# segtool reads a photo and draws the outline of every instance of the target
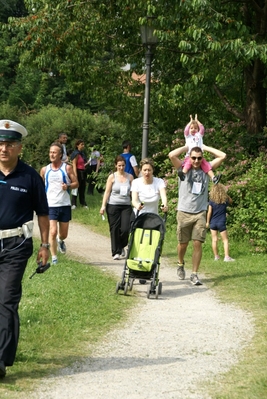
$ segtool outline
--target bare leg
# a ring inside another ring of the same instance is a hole
[[[210,232],[211,232],[212,242],[212,248],[214,255],[214,257],[219,256],[218,253],[218,249],[217,245],[218,241],[217,231],[211,229]]]
[[[59,222],[59,233],[58,235],[59,239],[63,241],[63,240],[67,238],[68,234],[69,224],[69,222]]]
[[[192,271],[195,273],[197,273],[201,260],[202,256],[202,242],[195,240],[193,242],[193,246],[192,263]]]
[[[224,247],[224,255],[225,257],[229,257],[229,244],[227,231],[226,230],[222,232],[220,232],[220,236],[221,235]]]
[[[57,220],[50,220],[50,228],[49,235],[50,251],[52,256],[56,256],[57,254],[57,243],[56,239],[57,235]]]
[[[178,261],[181,265],[183,263],[185,254],[187,249],[188,243],[178,243],[177,249],[178,257]]]

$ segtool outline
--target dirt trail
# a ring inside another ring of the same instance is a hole
[[[198,287],[192,286],[188,279],[191,271],[187,270],[187,278],[183,281],[178,280],[175,269],[168,266],[164,257],[161,266],[160,279],[163,284],[163,291],[158,300],[146,298],[146,285],[135,284],[134,288],[141,298],[139,304],[124,327],[107,335],[92,357],[85,358],[83,362],[62,370],[59,374],[41,381],[40,387],[26,398],[49,399],[117,399],[122,396],[131,399],[149,399],[153,397],[168,399],[196,399],[209,398],[202,389],[203,381],[215,379],[217,375],[228,370],[236,362],[253,335],[253,325],[251,317],[241,310],[231,305],[220,303],[211,290],[204,285]],[[94,233],[86,227],[72,222],[70,226],[69,237],[66,241],[68,254],[80,257],[99,267],[105,272],[113,273],[120,279],[123,267],[123,261],[112,261],[109,239]],[[200,275],[204,283],[206,278]]]

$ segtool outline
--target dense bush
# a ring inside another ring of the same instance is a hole
[[[256,252],[266,252],[267,248],[266,243],[267,229],[267,225],[265,222],[267,219],[267,199],[266,194],[267,190],[266,171],[266,164],[267,160],[266,153],[261,153],[258,158],[254,159],[250,167],[240,180],[231,185],[229,189],[229,194],[234,201],[234,208],[230,211],[229,222],[231,227],[231,231],[235,238],[247,239],[251,246],[251,249]]]
[[[267,190],[266,169],[267,158],[265,145],[266,141],[266,131],[250,140],[246,140],[244,127],[239,123],[230,123],[221,126],[221,129],[207,129],[204,140],[205,144],[221,149],[227,154],[227,158],[218,170],[222,173],[222,183],[228,188],[228,192],[234,202],[232,207],[229,207],[228,228],[229,234],[236,239],[247,239],[249,249],[256,252],[267,252],[266,240],[267,226],[264,221],[267,220],[267,199],[266,194]],[[167,159],[169,151],[184,144],[183,131],[181,128],[174,136],[171,145],[164,148],[155,155],[155,159],[159,175],[165,178],[167,184],[169,208],[168,223],[172,225],[176,224],[176,211],[178,196],[178,181],[177,172],[171,167],[170,163]],[[211,159],[209,154],[205,153],[207,160]]]
[[[91,141],[95,141],[98,147],[100,152],[103,152],[108,144],[110,138],[114,138],[116,144],[116,137],[121,136],[123,129],[120,125],[111,122],[109,118],[105,115],[93,115],[88,111],[77,108],[71,106],[63,108],[51,106],[42,109],[40,112],[31,114],[25,117],[23,122],[29,133],[24,142],[24,147],[23,156],[25,160],[38,170],[43,165],[47,164],[49,161],[48,153],[50,144],[58,138],[59,133],[64,132],[68,135],[67,149],[72,150],[75,148],[75,140],[82,139],[85,141],[87,154],[89,154],[89,145]],[[115,146],[114,151],[117,150]]]
[[[74,149],[76,140],[82,138],[85,142],[85,150],[88,156],[90,155],[89,145],[92,140],[96,143],[96,147],[104,157],[104,164],[100,171],[97,184],[103,188],[106,182],[107,176],[114,167],[115,156],[122,152],[122,141],[126,139],[131,139],[134,149],[140,149],[140,145],[142,133],[140,129],[139,135],[134,133],[122,125],[114,122],[105,113],[101,114],[93,114],[88,110],[84,110],[70,106],[60,108],[53,106],[43,107],[40,111],[22,115],[16,107],[11,107],[6,103],[0,104],[0,118],[14,120],[24,125],[27,129],[29,134],[23,141],[23,146],[22,159],[39,171],[41,167],[49,163],[49,145],[58,138],[59,133],[63,132],[67,133],[68,137],[67,147],[70,151]],[[137,156],[138,162],[141,158]]]

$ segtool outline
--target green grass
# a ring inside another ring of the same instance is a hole
[[[43,275],[35,275],[31,281],[28,276],[36,269],[35,260],[33,256],[28,265],[23,284],[23,297],[20,308],[21,326],[21,336],[16,361],[13,367],[9,369],[7,377],[0,384],[0,396],[10,399],[18,399],[21,393],[33,388],[39,379],[89,355],[101,340],[106,332],[125,322],[131,306],[135,305],[138,298],[114,294],[115,288],[115,280],[91,265],[68,259],[63,265],[49,270]],[[255,333],[253,340],[242,354],[239,363],[227,373],[217,377],[215,382],[205,384],[207,390],[213,399],[259,399],[267,397],[267,294],[267,255],[252,255],[245,244],[234,242],[234,238],[230,238],[230,254],[237,261],[228,263],[221,261],[214,262],[211,247],[210,234],[203,246],[203,257],[199,273],[205,273],[204,282],[215,291],[221,301],[235,304],[251,314],[255,325]],[[98,193],[87,198],[89,210],[78,208],[73,212],[73,220],[89,225],[91,229],[107,236],[109,235],[107,220],[103,222],[99,214],[102,197]],[[175,226],[168,226],[168,221],[163,253],[174,267],[176,262],[176,245]],[[191,267],[191,244],[186,255],[187,268]]]
[[[32,279],[28,279],[37,266],[33,256],[28,264],[23,283],[23,296],[20,307],[21,332],[16,361],[13,367],[9,368],[7,376],[1,383],[0,394],[8,398],[19,397],[14,394],[10,396],[12,391],[19,393],[33,388],[35,381],[68,365],[91,354],[96,344],[102,339],[105,333],[120,323],[124,323],[127,316],[126,312],[138,299],[115,295],[115,279],[103,273],[93,266],[66,259],[56,267],[51,268],[41,275],[37,274]]]
[[[267,256],[262,254],[254,255],[250,254],[250,249],[245,243],[234,243],[234,237],[230,238],[230,254],[237,261],[228,263],[221,261],[213,261],[210,235],[208,234],[207,240],[204,246],[204,255],[201,268],[201,271],[205,273],[205,283],[213,289],[221,300],[227,302],[235,304],[251,314],[255,325],[255,333],[252,343],[246,348],[238,365],[234,367],[221,378],[217,378],[208,388],[211,393],[213,398],[220,399],[244,399],[263,398],[267,397],[267,322],[266,318],[267,312],[267,272],[266,268],[267,260]],[[220,246],[222,250],[222,244]]]
[[[105,221],[103,221],[101,216],[99,212],[101,207],[103,197],[99,194],[96,191],[94,195],[86,196],[86,201],[89,209],[84,209],[79,207],[75,210],[72,213],[73,220],[82,224],[88,225],[92,231],[102,234],[109,237],[109,228],[107,218],[105,213]]]
[[[203,247],[203,256],[200,269],[200,273],[204,273],[205,275],[203,282],[215,291],[217,296],[222,302],[234,304],[249,313],[255,326],[255,334],[252,341],[241,354],[239,363],[226,373],[216,377],[215,381],[205,384],[206,389],[213,399],[258,399],[267,397],[267,323],[266,319],[267,309],[267,272],[266,268],[267,260],[267,256],[262,254],[256,255],[252,255],[249,248],[246,244],[234,242],[234,237],[230,238],[230,254],[237,261],[228,263],[221,260],[214,262],[211,246],[211,238],[209,232],[206,241]],[[192,248],[190,244],[185,260],[189,269],[191,266],[191,256]],[[223,245],[219,241],[220,254],[223,256]]]

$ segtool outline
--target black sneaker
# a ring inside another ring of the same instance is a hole
[[[214,176],[212,179],[212,181],[215,185],[219,183],[220,180],[222,175],[219,173],[217,174],[219,175]]]
[[[184,280],[185,278],[184,262],[181,264],[178,262],[177,274],[180,280]]]
[[[179,170],[178,173],[178,175],[181,181],[184,181],[185,179],[185,175],[182,170]]]
[[[196,286],[202,285],[202,284],[197,275],[197,274],[192,273],[190,277],[190,281],[191,281],[193,285],[198,285]]]

